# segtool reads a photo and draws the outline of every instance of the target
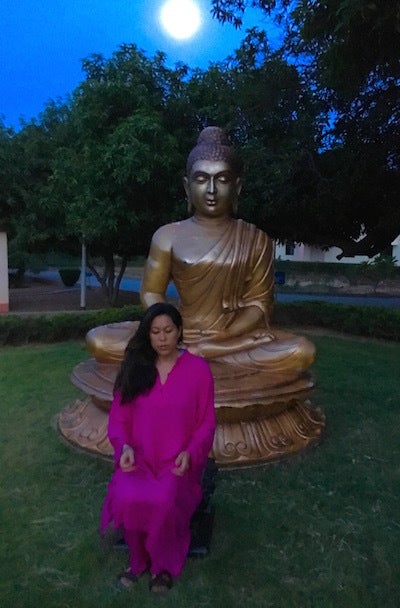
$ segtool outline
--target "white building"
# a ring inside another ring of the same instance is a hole
[[[299,243],[287,242],[284,244],[275,243],[275,259],[280,260],[287,260],[303,262],[318,262],[347,263],[356,264],[372,260],[367,256],[342,257],[339,261],[336,256],[341,253],[341,249],[337,247],[332,247],[326,250],[321,249],[317,247]],[[392,243],[392,254],[396,259],[396,265],[400,266],[400,234]]]
[[[391,243],[392,247],[392,254],[396,261],[396,266],[400,266],[400,235],[398,235],[396,239]]]

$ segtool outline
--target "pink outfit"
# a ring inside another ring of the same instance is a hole
[[[126,541],[130,549],[130,567],[135,574],[140,574],[149,567],[153,575],[165,570],[178,577],[183,567],[190,544],[190,520],[202,497],[201,479],[208,454],[212,446],[215,424],[213,380],[208,362],[184,350],[163,385],[158,375],[155,385],[148,393],[137,396],[132,402],[121,405],[121,395],[117,392],[114,397],[110,412],[108,427],[109,438],[114,448],[115,471],[110,483],[102,512],[101,529],[105,529],[111,522],[116,528],[123,527]],[[123,472],[118,465],[124,443],[130,445],[134,449],[136,469],[131,472]],[[182,476],[175,475],[172,471],[176,457],[183,451],[189,451],[191,458],[191,468]]]

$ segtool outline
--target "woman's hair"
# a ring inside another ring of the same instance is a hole
[[[182,319],[180,313],[173,305],[166,303],[156,303],[149,307],[141,321],[137,331],[127,344],[123,360],[114,385],[114,391],[120,390],[121,394],[121,404],[130,401],[138,395],[148,391],[154,386],[157,376],[156,361],[157,355],[151,345],[150,338],[151,325],[154,319],[161,315],[167,315],[178,329],[182,332]]]

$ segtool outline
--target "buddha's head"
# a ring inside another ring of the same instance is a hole
[[[230,143],[224,131],[218,127],[207,127],[200,133],[197,144],[189,154],[186,168],[187,172],[184,181],[184,186],[188,200],[189,210],[193,210],[195,215],[210,218],[217,218],[231,215],[237,211],[238,199],[241,189],[241,175],[243,166],[241,160]]]

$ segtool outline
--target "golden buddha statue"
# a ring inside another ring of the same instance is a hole
[[[305,338],[270,328],[274,286],[273,247],[269,237],[253,225],[233,217],[237,209],[241,185],[242,163],[222,130],[216,127],[208,127],[202,131],[197,144],[188,157],[184,185],[192,217],[160,227],[153,236],[141,286],[141,301],[147,307],[156,302],[165,301],[165,293],[170,280],[174,282],[180,298],[184,343],[189,350],[209,360],[215,378],[217,419],[218,425],[212,452],[218,464],[232,466],[257,464],[296,452],[319,439],[325,421],[320,412],[311,408],[306,400],[313,385],[308,369],[315,359],[315,347]],[[136,321],[97,327],[88,333],[87,346],[94,358],[77,366],[72,375],[73,382],[90,396],[60,417],[60,429],[67,438],[82,445],[75,437],[81,433],[94,437],[95,450],[104,451],[104,438],[94,429],[100,425],[88,411],[94,407],[104,415],[111,399],[113,382],[127,342],[137,326]]]

